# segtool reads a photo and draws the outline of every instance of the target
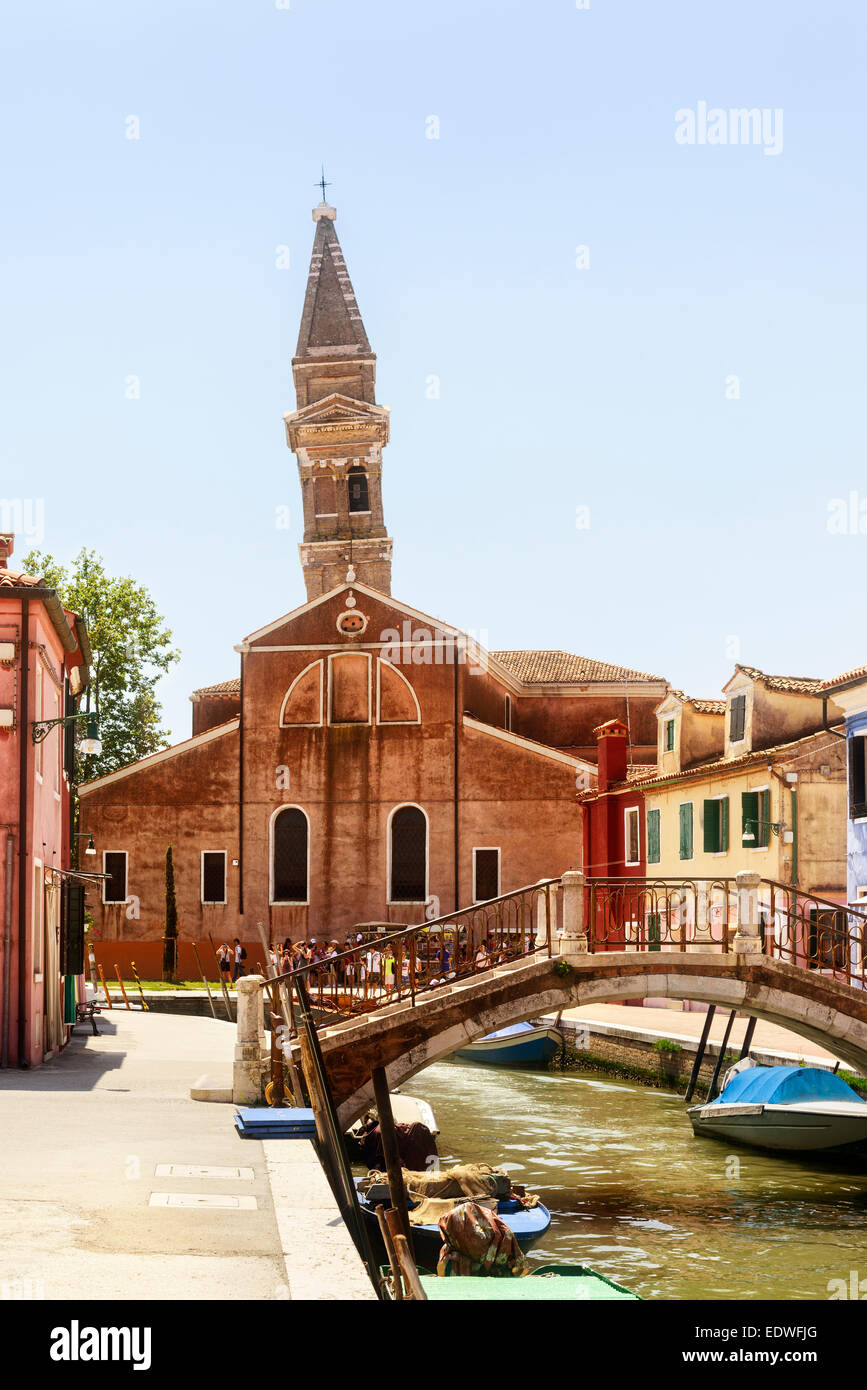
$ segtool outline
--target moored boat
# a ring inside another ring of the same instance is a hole
[[[456,1051],[455,1055],[462,1059],[494,1065],[515,1066],[542,1065],[555,1055],[562,1047],[562,1035],[554,1027],[538,1026],[528,1022],[521,1022],[487,1035]]]
[[[420,1281],[429,1301],[641,1301],[639,1295],[617,1284],[585,1266],[545,1264],[533,1269],[525,1276],[509,1278],[494,1278],[482,1276],[439,1277],[433,1274],[420,1273]]]
[[[768,1067],[754,1065],[729,1075],[719,1096],[711,1102],[690,1107],[688,1113],[695,1134],[773,1151],[802,1152],[867,1158],[867,1104],[840,1076],[821,1068],[779,1065]]]

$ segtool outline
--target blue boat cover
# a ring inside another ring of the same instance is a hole
[[[758,1066],[739,1072],[711,1104],[748,1103],[779,1104],[800,1101],[864,1101],[841,1077],[821,1068],[781,1065],[768,1067]]]
[[[509,1026],[493,1033],[487,1035],[483,1038],[475,1041],[487,1041],[500,1038],[511,1037],[530,1031],[534,1031],[534,1025],[528,1022],[522,1022],[517,1024]]]

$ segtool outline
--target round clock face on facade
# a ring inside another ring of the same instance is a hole
[[[345,611],[337,618],[337,627],[340,632],[346,635],[353,636],[364,632],[368,621],[367,617],[358,611]]]

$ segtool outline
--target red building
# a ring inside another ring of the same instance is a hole
[[[14,537],[0,534],[0,908],[3,926],[0,950],[0,1064],[31,1066],[54,1054],[68,1041],[68,1023],[75,1020],[75,982],[83,963],[83,899],[70,870],[75,721],[59,722],[74,714],[89,675],[90,651],[85,625],[78,616],[63,607],[55,591],[36,578],[8,569]]]

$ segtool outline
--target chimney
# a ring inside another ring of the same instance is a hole
[[[592,730],[597,739],[598,755],[598,792],[607,791],[610,784],[624,780],[626,776],[628,726],[620,720],[612,719]]]
[[[0,568],[7,569],[7,560],[12,555],[14,547],[14,533],[0,533]]]

